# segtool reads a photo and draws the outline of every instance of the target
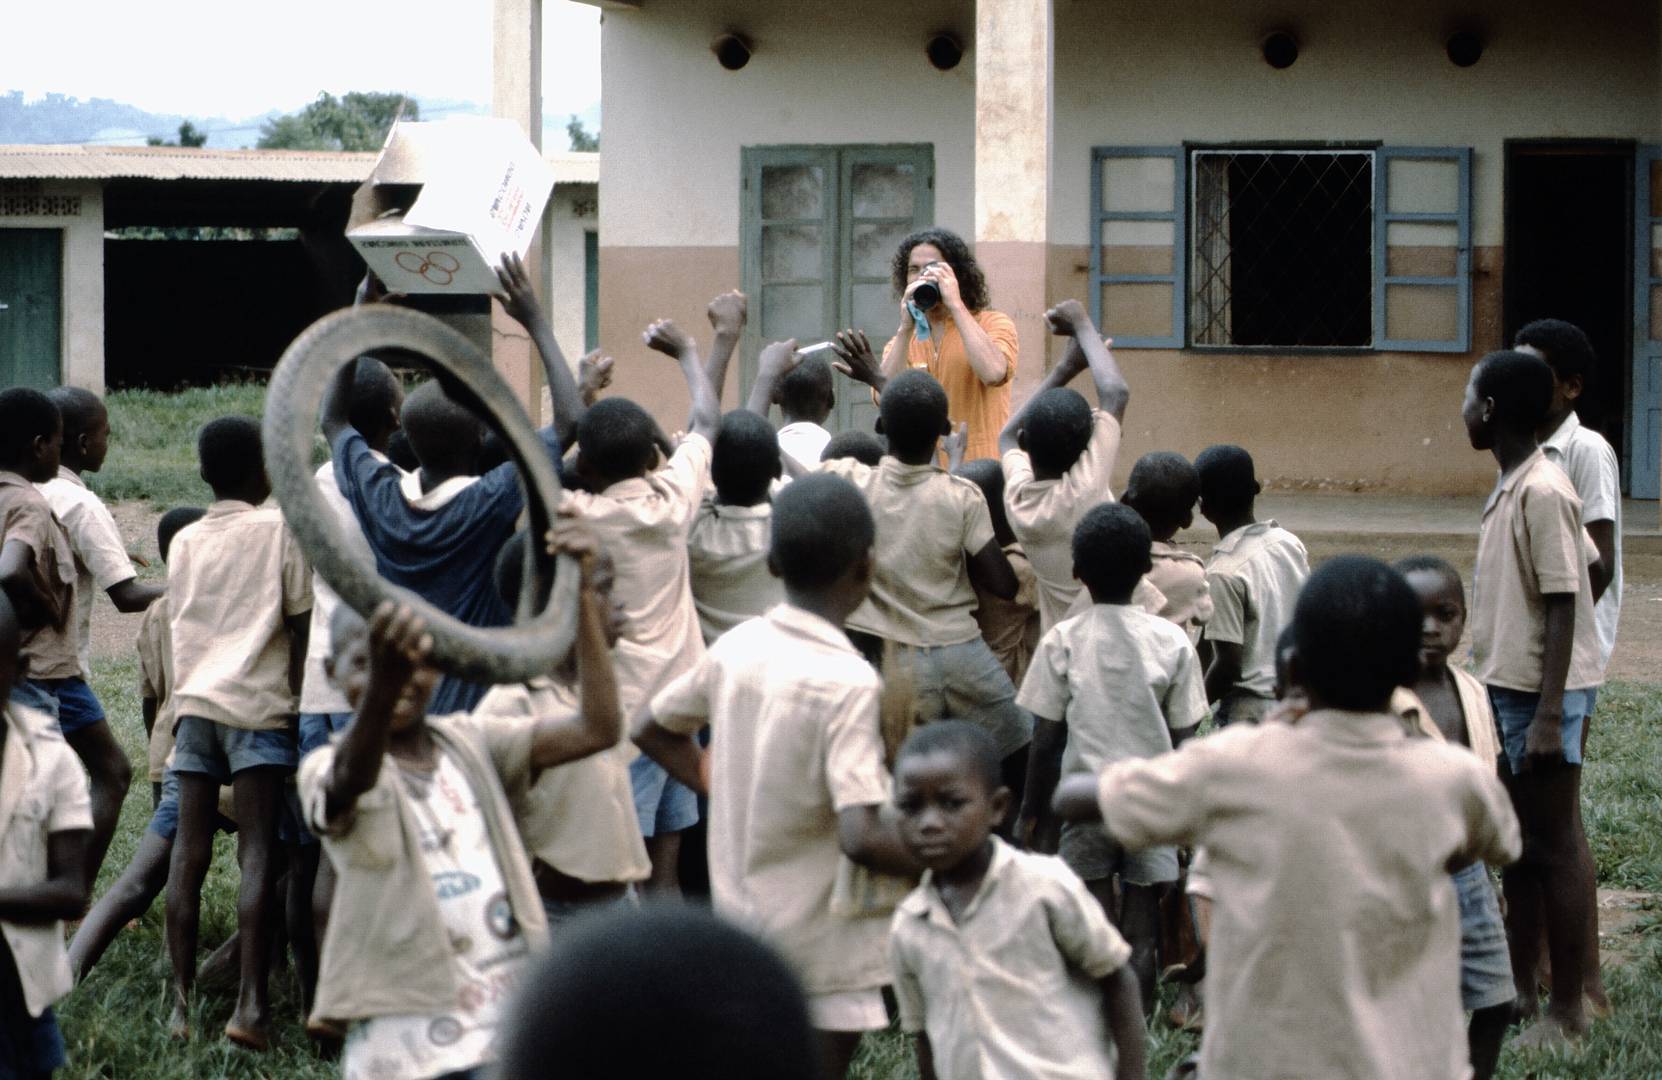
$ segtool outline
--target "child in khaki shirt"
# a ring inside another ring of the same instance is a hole
[[[1296,681],[1304,686],[1311,710],[1296,723],[1241,724],[1157,758],[1119,762],[1097,777],[1065,780],[1055,802],[1065,818],[1101,818],[1110,836],[1132,848],[1170,842],[1205,846],[1216,901],[1207,957],[1207,1022],[1201,1048],[1200,1075],[1308,1080],[1338,1076],[1378,1079],[1466,1076],[1467,1055],[1455,966],[1459,952],[1459,912],[1448,867],[1475,860],[1509,863],[1521,850],[1517,823],[1497,777],[1467,750],[1412,737],[1390,709],[1394,689],[1416,678],[1422,619],[1417,598],[1402,576],[1374,559],[1342,555],[1314,573],[1300,595],[1294,619]]]
[[[1033,1080],[1138,1080],[1145,1075],[1146,1039],[1128,947],[1072,872],[1056,858],[1016,850],[990,833],[1006,816],[1011,792],[1001,784],[996,749],[983,731],[961,721],[941,721],[918,728],[901,749],[896,759],[895,798],[903,841],[927,871],[919,885],[899,906],[892,921],[889,950],[902,1029],[914,1032],[920,1077],[1021,1077]]]
[[[1151,568],[1145,578],[1163,599],[1157,614],[1181,626],[1194,641],[1214,613],[1202,558],[1171,542],[1175,533],[1193,524],[1193,512],[1201,491],[1199,473],[1180,453],[1154,452],[1142,456],[1134,465],[1121,501],[1136,510],[1148,525],[1151,535]]]

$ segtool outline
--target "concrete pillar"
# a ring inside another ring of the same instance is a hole
[[[540,151],[542,144],[542,0],[493,0],[493,70],[492,115],[517,121]],[[492,301],[492,361],[529,409],[540,400],[543,380],[540,365],[527,332]],[[546,311],[549,307],[544,254],[553,199],[524,259]]]
[[[1046,291],[1053,127],[1053,0],[976,0],[975,251],[987,277],[994,305],[1015,319],[1022,349],[1014,384],[1015,400],[1022,400],[1043,376],[1049,336],[1043,318],[1048,302]]]

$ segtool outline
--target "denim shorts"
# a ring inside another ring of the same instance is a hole
[[[1463,1007],[1470,1011],[1501,1005],[1514,1000],[1516,993],[1504,924],[1492,880],[1485,864],[1478,862],[1452,875],[1458,902],[1461,927],[1461,990]]]
[[[356,714],[350,711],[340,712],[300,712],[298,721],[299,755],[302,759],[316,749],[328,744],[332,735],[345,730]]]
[[[696,795],[692,790],[668,774],[662,766],[644,754],[631,761],[629,772],[634,802],[643,837],[650,838],[656,835],[683,831],[698,822],[699,815]]]
[[[77,676],[62,679],[28,680],[30,684],[52,696],[57,704],[56,713],[60,729],[66,736],[106,721],[106,715],[98,699],[88,684],[81,678]]]
[[[941,646],[902,648],[897,656],[911,658],[919,720],[927,721],[950,718],[968,721],[986,730],[992,737],[1002,759],[1032,743],[1032,719],[1015,701],[1016,691],[1008,673],[981,637],[966,642]]]
[[[1490,686],[1486,689],[1496,718],[1498,732],[1505,755],[1514,774],[1524,771],[1527,756],[1526,749],[1527,733],[1540,699],[1540,694]],[[1584,726],[1596,703],[1597,687],[1579,690],[1566,690],[1563,699],[1563,721],[1561,729],[1561,746],[1564,764],[1582,765],[1582,735]]]
[[[296,736],[290,728],[254,731],[234,728],[198,716],[183,716],[177,723],[173,768],[178,772],[205,774],[224,784],[230,783],[236,773],[255,767],[279,767],[292,772],[298,765],[298,750]]]
[[[1099,823],[1067,822],[1062,827],[1057,855],[1084,881],[1102,880],[1118,875],[1123,884],[1150,885],[1176,881],[1179,876],[1179,863],[1175,846],[1157,846],[1131,852],[1111,838]]]
[[[174,769],[168,768],[160,785],[161,795],[146,829],[171,842],[177,838],[180,809],[180,782]],[[234,834],[237,830],[236,823],[222,814],[216,814],[216,827],[218,831]]]

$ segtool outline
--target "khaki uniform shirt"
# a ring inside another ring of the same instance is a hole
[[[803,609],[783,604],[725,634],[696,666],[663,689],[652,702],[652,717],[667,730],[689,734],[711,724],[711,768],[708,837],[711,896],[717,912],[753,927],[786,955],[811,995],[876,988],[888,982],[886,917],[848,917],[832,914],[831,897],[841,861],[837,814],[846,808],[884,804],[891,797],[878,721],[880,680],[838,627]]]
[[[396,764],[384,760],[375,785],[345,814],[332,820],[327,814],[326,786],[341,742],[336,740],[304,757],[297,778],[306,825],[320,838],[338,878],[322,951],[312,1021],[341,1023],[381,1016],[440,1015],[451,1009],[457,995],[451,948],[421,849],[422,817],[410,804],[393,774]],[[531,734],[528,725],[458,714],[426,719],[439,752],[450,756],[467,778],[483,812],[494,858],[502,872],[511,914],[536,952],[547,945],[546,918],[504,789],[529,786]]]
[[[1010,677],[1013,685],[1019,686],[1040,638],[1037,578],[1019,543],[1012,543],[1002,547],[1019,584],[1015,598],[1005,600],[977,588],[976,621],[988,646]]]
[[[1538,450],[1511,472],[1501,477],[1484,510],[1473,579],[1470,626],[1475,675],[1485,684],[1534,694],[1541,691],[1545,628],[1544,594],[1575,594],[1572,655],[1565,689],[1582,689],[1599,686],[1603,677],[1580,504],[1569,478]]]
[[[628,630],[613,652],[621,706],[629,717],[664,684],[693,666],[703,656],[704,644],[690,588],[688,534],[708,483],[711,454],[710,442],[697,433],[685,436],[667,463],[645,475],[616,483],[600,494],[573,491],[566,493],[564,505],[575,507],[611,554],[615,569],[614,596],[623,603]]]
[[[994,856],[979,889],[956,922],[940,898],[929,873],[898,908],[892,922],[890,954],[902,1030],[927,1033],[938,1076],[955,1080],[1106,1080],[1115,1074],[1098,982],[1127,962],[1132,951],[1073,872],[1060,859],[1016,850],[994,836]]]
[[[1152,567],[1144,580],[1157,589],[1164,599],[1161,609],[1156,613],[1192,633],[1201,629],[1211,619],[1214,609],[1207,582],[1205,562],[1198,556],[1177,545],[1162,541],[1153,541],[1151,549]]]
[[[68,468],[60,466],[58,477],[38,487],[67,533],[77,561],[74,624],[81,678],[90,680],[90,623],[94,596],[137,575],[113,516],[100,498],[88,489],[80,476]]]
[[[1619,462],[1613,448],[1599,433],[1582,425],[1573,410],[1555,432],[1541,444],[1542,454],[1565,471],[1582,503],[1583,526],[1607,520],[1613,525],[1614,562],[1612,579],[1595,605],[1594,612],[1600,647],[1601,667],[1607,667],[1617,636],[1624,581],[1622,562],[1622,512]],[[1596,549],[1589,545],[1588,559],[1596,556]]]
[[[981,633],[974,616],[976,596],[968,574],[967,559],[994,539],[989,510],[980,489],[971,481],[950,474],[935,465],[908,465],[886,455],[875,469],[848,458],[822,463],[821,470],[850,480],[868,500],[876,525],[876,564],[869,597],[848,620],[847,627],[906,645],[925,647],[958,644],[976,639]]]
[[[762,614],[785,599],[783,582],[769,571],[767,561],[771,536],[772,506],[767,501],[750,507],[722,505],[707,497],[699,508],[688,539],[692,596],[706,646],[741,622]]]
[[[51,717],[27,707],[7,703],[2,710],[6,736],[0,758],[0,881],[12,886],[46,881],[48,874],[48,836],[53,833],[92,829],[88,783],[78,760]],[[73,982],[65,948],[63,921],[55,920],[48,923],[22,923],[0,920],[0,930],[14,960],[27,1012],[35,1017],[71,990]]]
[[[1292,725],[1234,726],[1157,758],[1112,764],[1102,775],[1098,795],[1109,834],[1130,849],[1162,844],[1204,845],[1216,896],[1207,977],[1207,1030],[1201,1052],[1201,1074],[1240,1080],[1329,1080],[1334,1077],[1406,1080],[1467,1077],[1467,1049],[1459,986],[1459,913],[1447,867],[1479,859],[1499,865],[1516,859],[1522,849],[1518,824],[1494,769],[1463,750],[1411,737],[1395,715],[1319,711]]]
[[[1060,478],[1036,481],[1029,455],[1020,449],[1007,452],[1001,461],[1005,480],[1004,498],[1008,521],[1033,565],[1039,584],[1041,631],[1047,631],[1061,621],[1083,587],[1073,576],[1072,537],[1079,520],[1094,506],[1115,500],[1109,484],[1121,438],[1121,427],[1111,414],[1099,409],[1094,411],[1092,437],[1079,458]]]
[[[638,882],[650,876],[650,865],[635,810],[628,768],[629,756],[620,745],[591,756],[541,771],[528,786],[506,789],[527,854],[568,876],[591,883]],[[493,686],[473,712],[474,717],[517,724],[531,730],[541,720],[577,717],[581,704],[574,688],[543,677],[529,683]]]
[[[32,567],[36,586],[55,603],[47,624],[23,633],[20,654],[27,662],[26,677],[33,679],[57,679],[81,676],[79,649],[75,634],[75,583],[78,571],[68,533],[53,514],[47,501],[33,485],[16,473],[0,470],[0,545],[15,540],[27,545],[33,553]]]
[[[1202,671],[1192,643],[1176,624],[1130,605],[1096,604],[1082,615],[1065,620],[1043,637],[1018,694],[1017,704],[1039,717],[1065,723],[1068,729],[1062,773],[1098,772],[1107,764],[1130,757],[1151,757],[1172,750],[1172,732],[1194,728],[1208,713]]]
[[[1467,747],[1485,763],[1497,766],[1502,750],[1496,721],[1484,685],[1473,676],[1460,668],[1450,666],[1448,670],[1452,677],[1467,733]],[[1417,694],[1405,687],[1399,687],[1392,697],[1392,711],[1404,719],[1411,734],[1443,742],[1448,740]]]
[[[1204,636],[1209,641],[1239,644],[1243,649],[1242,672],[1234,690],[1268,700],[1274,697],[1275,643],[1283,628],[1290,623],[1297,596],[1310,572],[1306,550],[1298,538],[1271,520],[1245,525],[1220,539],[1206,568],[1207,590],[1213,605],[1213,615],[1206,625]]]
[[[164,595],[151,604],[142,615],[137,635],[136,648],[139,663],[141,698],[156,700],[156,713],[148,744],[148,779],[152,782],[162,782],[174,743],[175,712],[172,693],[173,681],[173,663],[169,621],[168,598]]]
[[[173,702],[176,716],[196,716],[240,730],[273,730],[286,728],[296,714],[297,699],[290,682],[290,638],[283,620],[309,612],[313,602],[310,567],[275,503],[255,506],[231,499],[213,502],[203,518],[181,530],[173,541],[169,566],[168,604],[175,679]]]

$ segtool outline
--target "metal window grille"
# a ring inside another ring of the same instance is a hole
[[[60,196],[29,194],[0,193],[0,217],[68,217],[79,216],[81,212],[81,198],[77,196]]]
[[[1369,347],[1373,342],[1374,154],[1370,151],[1263,149],[1214,149],[1192,151],[1190,180],[1192,249],[1189,278],[1191,343],[1200,346],[1259,347]]]

